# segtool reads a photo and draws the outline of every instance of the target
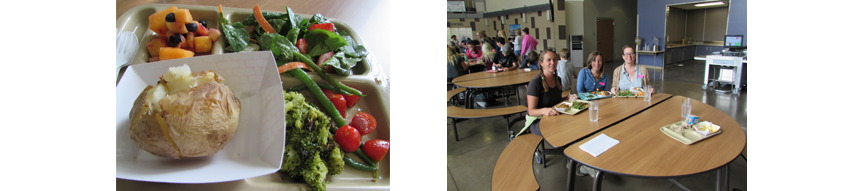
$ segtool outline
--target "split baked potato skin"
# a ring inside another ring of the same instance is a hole
[[[157,101],[151,101],[156,90],[161,88],[166,92],[172,92],[164,87],[172,87],[161,75],[157,87],[149,86],[138,96],[130,113],[130,137],[141,149],[149,152],[153,155],[170,158],[185,158],[211,156],[223,148],[233,137],[238,125],[241,106],[239,99],[234,95],[233,91],[222,83],[222,77],[211,71],[206,71],[190,74],[196,77],[211,78],[207,82],[187,90],[166,95]]]

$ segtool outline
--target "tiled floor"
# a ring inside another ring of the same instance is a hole
[[[448,171],[447,180],[448,190],[490,190],[492,172],[498,157],[509,142],[505,129],[505,120],[501,117],[496,118],[476,119],[459,122],[458,127],[460,141],[455,141],[453,127],[449,119],[447,128],[448,158]],[[702,90],[702,82],[704,75],[704,61],[691,61],[667,67],[665,71],[657,70],[649,70],[652,74],[653,85],[660,92],[689,97],[716,107],[733,117],[744,129],[746,134],[747,120],[747,95],[746,90],[739,95],[715,93],[714,91]],[[566,157],[560,155],[547,155],[549,167],[543,169],[543,165],[534,163],[535,175],[542,190],[565,190],[567,180]],[[650,179],[607,175],[603,182],[603,190],[683,190],[666,179]],[[717,175],[716,170],[676,180],[691,190],[714,190]],[[739,157],[730,164],[729,187],[746,190],[747,185],[746,181],[747,163],[743,158]],[[575,190],[590,190],[593,179],[587,176],[574,178]],[[606,63],[607,74],[611,74],[613,69],[622,62]],[[511,127],[514,132],[524,126],[524,120],[518,122]],[[516,103],[507,101],[508,106]],[[519,92],[523,92],[520,96],[524,96],[524,88]]]

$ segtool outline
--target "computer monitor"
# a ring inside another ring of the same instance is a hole
[[[743,43],[743,35],[727,35],[725,36],[724,47],[727,48],[739,48],[744,46]]]

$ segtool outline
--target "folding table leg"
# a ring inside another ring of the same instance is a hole
[[[599,169],[593,183],[593,191],[599,191],[601,190],[601,186],[602,180],[605,175],[606,174],[602,171],[599,171]]]
[[[455,118],[451,118],[451,119],[453,122],[454,136],[455,134],[456,141],[459,141],[458,133],[456,124],[457,122],[457,121]]]
[[[574,172],[574,169],[576,169],[576,165],[574,165],[574,163],[572,159],[569,159],[568,161],[567,180],[566,190],[569,191],[573,190],[574,185],[573,185],[574,183],[572,179],[576,177],[574,177],[572,176]]]

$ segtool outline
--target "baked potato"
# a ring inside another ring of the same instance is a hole
[[[172,158],[186,158],[211,156],[224,147],[233,137],[238,125],[241,106],[239,99],[235,96],[232,90],[222,83],[224,79],[212,70],[192,73],[187,65],[170,68],[165,74],[161,76],[157,86],[147,86],[137,98],[129,115],[131,122],[129,136],[137,144],[139,148],[157,156]]]

